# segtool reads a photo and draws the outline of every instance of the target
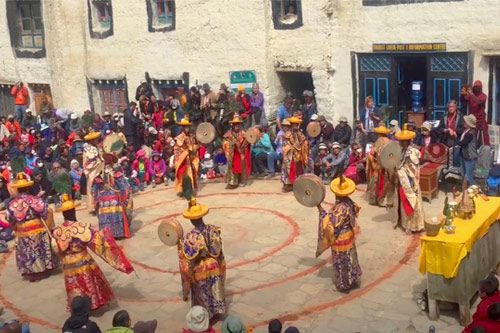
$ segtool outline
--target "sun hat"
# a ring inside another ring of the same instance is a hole
[[[313,95],[314,95],[312,91],[308,90],[304,90],[303,92],[303,96],[313,97]]]
[[[16,181],[11,184],[10,186],[14,188],[23,188],[32,186],[35,183],[33,182],[35,181],[28,179],[27,175],[23,172],[19,172],[16,177]]]
[[[239,318],[232,315],[228,315],[222,324],[221,328],[222,332],[223,333],[245,333],[247,332],[245,327],[242,322]]]
[[[32,110],[29,108],[28,108],[24,111],[27,113],[32,113]]]
[[[154,135],[158,134],[158,131],[152,126],[151,125],[148,129],[148,131],[149,133]]]
[[[79,117],[74,113],[73,112],[70,116],[70,119],[73,120],[77,119]]]
[[[302,122],[303,121],[299,118],[295,116],[288,118],[288,120],[290,123],[291,124],[301,124]]]
[[[204,156],[204,158],[209,159],[211,157],[210,153],[205,153]]]
[[[386,125],[382,123],[377,127],[372,130],[377,134],[386,135],[390,133],[392,131],[385,126]]]
[[[109,111],[105,111],[103,114],[103,117],[107,117],[112,115],[111,114]]]
[[[210,85],[208,83],[204,83],[202,86],[202,89],[205,90],[210,90]]]
[[[191,331],[196,332],[203,332],[207,330],[209,326],[209,314],[207,310],[201,306],[197,305],[192,307],[189,311],[186,316],[186,322],[187,326]]]
[[[240,116],[236,114],[232,117],[234,118],[230,121],[228,122],[231,124],[241,124],[243,122]]]
[[[407,141],[412,140],[415,138],[416,134],[414,131],[411,131],[407,129],[407,124],[404,124],[403,129],[395,134],[395,138],[400,141]]]
[[[14,117],[14,115],[13,114],[9,114],[7,118],[9,119],[13,119]]]
[[[84,136],[84,140],[87,141],[91,141],[97,139],[101,136],[101,133],[96,131],[93,131]]]
[[[189,203],[189,205],[187,209],[183,212],[183,217],[190,220],[194,220],[199,219],[204,216],[208,214],[209,210],[208,206],[199,204],[195,201],[197,200],[193,198]]]
[[[354,192],[356,188],[354,181],[349,178],[342,176],[341,177],[335,178],[330,184],[330,190],[338,197],[344,197],[348,196]]]
[[[322,143],[320,143],[318,147],[318,150],[323,150],[321,149],[326,150],[327,150],[327,148],[326,144]]]
[[[65,194],[62,195],[61,201],[61,205],[55,209],[59,212],[64,212],[75,208],[75,205],[73,201],[69,196],[69,195],[65,193]]]
[[[477,120],[475,116],[471,114],[463,117],[465,123],[471,128],[476,128],[476,124]]]
[[[343,116],[342,115],[339,119],[339,122],[342,122],[347,123],[348,121],[347,117]]]
[[[191,126],[192,124],[187,117],[185,117],[179,122],[177,122],[177,125],[182,126]]]
[[[340,144],[337,142],[333,142],[332,145],[332,149],[339,148],[341,148]]]
[[[311,115],[310,119],[311,121],[315,121],[318,120],[318,115],[316,114],[312,114],[314,115]]]
[[[390,121],[389,125],[392,126],[398,126],[399,124],[400,123],[396,120],[394,119]]]
[[[321,116],[318,116],[317,120],[318,122],[322,121],[326,121],[326,119],[324,115],[319,115]]]
[[[424,121],[421,127],[421,129],[426,129],[427,131],[431,131],[432,127],[432,124],[430,122],[426,121]]]

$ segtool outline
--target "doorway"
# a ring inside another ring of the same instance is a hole
[[[401,56],[395,57],[397,68],[397,101],[398,109],[412,110],[411,90],[413,81],[422,81],[424,86],[420,88],[424,92],[426,91],[427,87],[425,86],[427,82],[427,57],[424,55],[420,56],[409,55],[405,56]],[[423,93],[422,101],[422,105],[425,109],[428,106],[425,93]]]
[[[277,72],[281,85],[286,94],[290,93],[296,98],[302,99],[302,95],[304,90],[309,90],[314,92],[314,87],[313,80],[311,72]]]

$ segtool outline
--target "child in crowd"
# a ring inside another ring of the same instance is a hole
[[[168,177],[166,177],[167,170],[167,166],[164,159],[162,157],[161,153],[155,151],[152,155],[151,159],[149,163],[149,172],[153,186],[153,189],[158,184],[165,183],[165,186],[168,185]]]
[[[200,178],[203,180],[216,178],[215,177],[214,162],[209,152],[205,153],[204,158],[201,162],[200,174]]]
[[[139,182],[139,188],[142,192],[148,184],[149,186],[150,180],[149,167],[149,163],[146,157],[145,158],[145,153],[143,149],[139,149],[136,154],[136,158],[133,162],[132,164],[132,168],[137,174],[137,178]]]
[[[129,160],[127,156],[122,156],[118,161],[124,174],[124,175],[128,182],[131,187],[132,193],[136,193],[139,189],[140,184],[138,179],[137,178],[137,171],[133,170]]]
[[[70,171],[70,175],[72,182],[72,189],[74,194],[74,198],[77,200],[81,200],[81,191],[80,180],[82,176],[83,172],[83,170],[80,166],[79,162],[75,159],[73,159],[70,164],[71,169]]]
[[[224,152],[222,148],[218,148],[215,155],[214,159],[216,171],[216,174],[222,177],[224,177],[227,171],[227,159]]]

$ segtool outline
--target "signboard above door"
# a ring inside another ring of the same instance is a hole
[[[241,71],[233,71],[229,73],[230,75],[230,87],[233,91],[237,91],[238,86],[242,85],[245,89],[247,92],[251,92],[252,86],[252,84],[257,82],[256,77],[256,72],[253,70],[245,70]]]
[[[394,43],[390,44],[382,43],[374,43],[372,47],[373,52],[439,52],[446,51],[446,43]]]

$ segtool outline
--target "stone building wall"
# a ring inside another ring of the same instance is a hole
[[[486,52],[500,51],[500,29],[496,19],[500,14],[500,3],[495,0],[471,0],[384,6],[363,6],[361,0],[302,0],[303,27],[291,30],[275,30],[273,26],[270,0],[241,1],[237,0],[188,0],[176,1],[176,30],[165,32],[149,32],[145,0],[112,1],[114,35],[104,39],[90,38],[87,15],[87,1],[42,0],[47,56],[40,59],[16,58],[11,46],[7,24],[0,24],[0,81],[19,81],[50,84],[55,105],[81,113],[90,107],[87,79],[114,79],[126,77],[129,99],[133,100],[136,87],[146,72],[157,79],[180,79],[183,72],[189,72],[191,85],[207,82],[216,90],[221,82],[229,83],[229,71],[248,69],[256,71],[258,80],[265,95],[269,110],[276,110],[285,93],[276,71],[310,71],[313,77],[319,110],[333,120],[343,115],[353,119],[353,79],[351,65],[351,52],[371,52],[373,43],[446,42],[448,51],[474,51],[474,78],[482,80],[487,88],[489,58],[482,55]],[[6,0],[0,0],[0,18],[6,18]]]

